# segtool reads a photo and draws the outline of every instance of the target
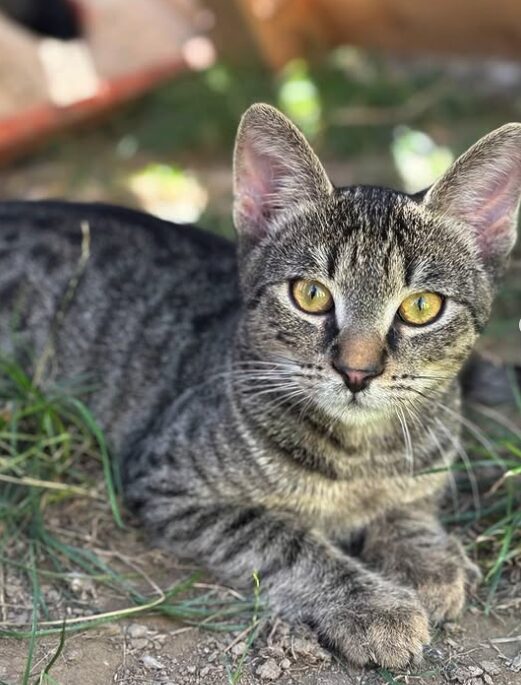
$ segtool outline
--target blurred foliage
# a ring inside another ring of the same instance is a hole
[[[220,233],[231,235],[229,175],[224,183],[213,174],[212,163],[231,170],[231,158],[237,124],[245,109],[254,102],[265,101],[282,108],[302,129],[326,163],[337,164],[332,179],[339,183],[373,183],[415,190],[430,183],[454,157],[487,131],[507,121],[520,118],[521,100],[506,86],[497,87],[477,69],[467,77],[461,77],[461,64],[430,65],[413,60],[407,62],[371,54],[350,46],[334,50],[327,59],[316,65],[297,59],[276,75],[260,64],[230,65],[221,62],[204,71],[183,73],[144,97],[113,113],[110,117],[64,135],[27,162],[28,167],[36,161],[55,165],[44,180],[28,177],[23,188],[3,184],[3,197],[56,195],[87,200],[98,199],[139,206],[176,220],[196,220]],[[184,207],[181,196],[188,193],[196,199],[196,208]],[[208,191],[207,210],[198,219],[206,203],[197,189],[197,181]],[[177,197],[174,210],[170,194]]]
[[[396,128],[395,136],[392,146],[393,159],[404,184],[405,190],[412,193],[417,192],[431,185],[449,166],[454,160],[454,154],[446,147],[437,145],[428,134],[405,127]]]
[[[467,88],[451,83],[451,76],[439,68],[410,70],[397,68],[381,58],[350,48],[341,48],[319,65],[309,65],[301,59],[291,63],[277,76],[261,66],[234,67],[220,63],[205,71],[184,74],[145,97],[110,122],[120,133],[133,135],[138,147],[164,154],[230,154],[239,117],[252,102],[265,101],[277,105],[299,124],[323,154],[331,156],[358,155],[369,150],[389,149],[395,126],[419,123],[423,129],[435,126],[439,134],[444,125],[450,128],[459,121],[472,122],[466,133],[457,132],[458,147],[465,148],[476,136],[475,131],[485,131],[501,123],[520,108],[513,98],[489,96],[470,82]],[[361,111],[360,121],[349,122],[350,108]],[[430,91],[433,97],[421,106],[420,100]],[[371,120],[378,110],[383,114],[376,124]],[[346,122],[342,120],[341,112],[347,112]],[[364,110],[369,123],[364,124]]]
[[[149,164],[143,169],[130,175],[128,181],[130,189],[138,196],[144,209],[149,209],[162,218],[182,223],[194,223],[199,219],[205,208],[208,198],[205,190],[194,176],[177,165],[161,164]]]

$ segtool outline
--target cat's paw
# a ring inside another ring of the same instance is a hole
[[[401,669],[421,661],[423,647],[430,641],[428,616],[413,591],[393,587],[389,593],[383,588],[357,600],[355,604],[350,605],[344,615],[336,615],[335,623],[327,637],[331,646],[349,661],[360,666],[375,664],[392,669]]]
[[[465,602],[466,594],[464,576],[460,568],[457,572],[457,576],[452,582],[442,583],[430,579],[418,586],[417,591],[421,602],[427,611],[431,620],[437,624],[456,619],[462,612]]]
[[[422,579],[420,575],[416,587],[419,598],[434,623],[442,623],[448,620],[454,620],[461,614],[465,603],[467,590],[474,590],[480,582],[482,575],[479,569],[467,556],[459,542],[452,539],[446,554],[437,559],[435,572],[429,573],[427,568]]]

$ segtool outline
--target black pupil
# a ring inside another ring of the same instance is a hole
[[[421,311],[423,311],[427,308],[427,304],[425,299],[424,297],[420,297],[417,302],[418,309]]]
[[[314,299],[318,296],[318,289],[316,285],[310,285],[309,290],[309,297],[312,301]]]

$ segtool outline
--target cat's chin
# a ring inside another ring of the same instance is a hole
[[[390,421],[393,413],[388,403],[383,403],[373,398],[366,394],[354,394],[346,392],[345,398],[332,404],[326,401],[322,403],[319,401],[322,410],[332,418],[348,426],[363,426],[368,428],[372,425],[381,429],[382,423]]]
[[[355,426],[368,426],[372,425],[381,427],[382,423],[388,420],[389,412],[385,409],[381,407],[376,407],[362,401],[356,401],[348,404],[344,409],[342,413],[342,420],[344,424]]]

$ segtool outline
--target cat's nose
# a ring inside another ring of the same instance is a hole
[[[348,367],[338,360],[333,360],[333,366],[335,369],[342,377],[346,386],[352,393],[356,393],[366,388],[372,379],[382,374],[384,368],[384,364],[364,369],[357,369]]]

